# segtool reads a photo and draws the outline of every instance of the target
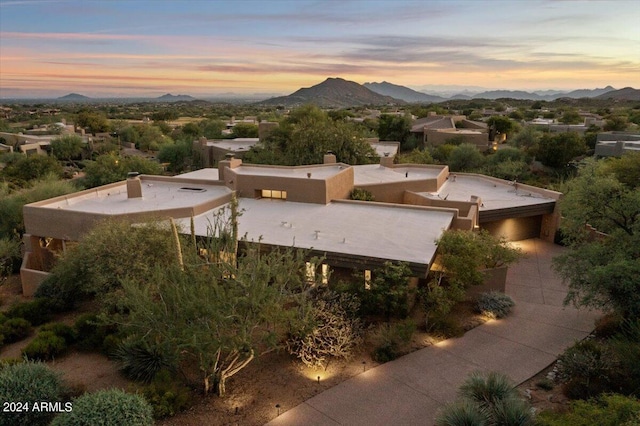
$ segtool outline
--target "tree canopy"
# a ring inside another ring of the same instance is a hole
[[[563,217],[562,230],[566,240],[570,245],[570,251],[554,259],[554,267],[569,285],[569,291],[565,303],[613,311],[625,317],[640,317],[640,221],[640,188],[636,185],[629,185],[618,180],[616,171],[638,162],[636,156],[606,161],[587,160],[581,165],[577,177],[567,184],[566,194],[561,203]],[[605,234],[597,235],[587,229],[586,224]]]

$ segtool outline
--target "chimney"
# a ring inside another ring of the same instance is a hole
[[[242,163],[242,159],[236,159],[233,153],[227,153],[224,160],[218,162],[218,166],[219,180],[225,181],[225,168],[233,169],[239,167]]]
[[[324,156],[323,164],[335,164],[337,161],[337,159],[334,153],[330,151],[328,151]]]
[[[389,155],[386,151],[382,157],[380,157],[380,165],[384,167],[388,167],[389,168],[393,166],[394,162],[394,157]]]
[[[127,199],[136,198],[142,198],[142,190],[141,183],[138,172],[129,172],[127,178]]]

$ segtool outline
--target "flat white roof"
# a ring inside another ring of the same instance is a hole
[[[79,195],[71,194],[63,200],[45,204],[40,207],[46,208],[93,213],[109,214],[113,215],[118,214],[146,212],[151,212],[166,209],[194,206],[226,195],[231,192],[227,187],[220,185],[207,185],[177,182],[168,182],[142,179],[142,198],[128,198],[126,182],[114,187],[92,190]]]
[[[451,173],[448,179],[440,188],[439,192],[424,192],[419,194],[432,198],[446,199],[452,201],[470,201],[471,196],[478,196],[483,201],[479,211],[483,211],[547,203],[555,201],[553,198],[546,197],[540,194],[522,188],[512,182],[505,182],[484,178],[480,176],[472,176],[458,175]]]
[[[247,151],[257,144],[259,142],[259,138],[237,138],[235,139],[225,139],[219,140],[207,141],[207,146],[213,146],[232,151],[238,152],[243,151]]]
[[[219,181],[219,172],[217,168],[204,168],[174,176],[174,178],[183,179],[197,179],[215,181]]]
[[[383,157],[388,156],[393,157],[397,155],[399,147],[399,142],[369,142],[372,147],[376,152],[379,157]]]
[[[246,235],[249,241],[257,241],[261,239],[264,244],[317,250],[323,252],[343,253],[352,255],[418,263],[429,264],[435,255],[436,247],[435,242],[441,235],[443,231],[449,228],[453,219],[453,213],[412,208],[405,208],[374,203],[349,203],[333,202],[326,205],[290,202],[281,200],[239,198],[239,208],[243,211],[239,219],[239,235]],[[213,210],[194,218],[196,234],[206,236],[209,223],[213,216]],[[184,229],[189,229],[189,223],[185,218],[180,221]]]
[[[322,179],[334,176],[350,166],[337,164],[303,167],[284,167],[266,166],[260,167],[246,164],[242,164],[242,165],[233,169],[233,172],[243,175],[274,176],[278,176],[294,178],[308,178],[307,173],[311,173],[311,178],[318,178]]]
[[[389,183],[405,181],[429,179],[433,179],[437,177],[445,166],[440,167],[399,167],[389,168],[376,164],[371,165],[364,165],[352,166],[354,169],[354,184],[357,185],[383,183]]]

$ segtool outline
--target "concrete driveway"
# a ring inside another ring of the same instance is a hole
[[[504,372],[517,384],[525,381],[551,364],[562,351],[591,332],[598,313],[561,306],[567,290],[550,268],[552,258],[562,252],[563,248],[537,239],[515,242],[527,256],[509,269],[506,291],[517,303],[512,313],[507,319],[490,321],[468,332],[462,337],[444,341],[369,370],[309,399],[296,407],[282,407],[286,411],[267,424],[271,426],[292,425],[367,425],[432,425],[439,408],[455,399],[458,387],[470,373],[477,370]]]

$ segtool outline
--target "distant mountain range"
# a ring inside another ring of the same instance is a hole
[[[194,100],[198,99],[188,95],[174,95],[167,93],[167,94],[154,98],[146,98],[146,99],[155,101],[164,102],[195,101]],[[86,101],[95,101],[100,99],[98,98],[93,98],[85,96],[80,94],[75,93],[71,93],[61,97],[55,99],[61,101],[75,101],[79,102]]]
[[[636,89],[629,87],[627,87],[622,89],[610,91],[600,95],[595,98],[598,99],[608,99],[625,100],[640,101],[640,89]]]
[[[403,100],[410,103],[435,103],[445,101],[446,98],[439,96],[431,95],[414,90],[404,86],[397,85],[384,81],[381,83],[364,83],[363,86],[376,93],[394,98]]]
[[[521,91],[500,90],[486,91],[474,94],[466,93],[457,94],[448,98],[431,95],[413,90],[404,86],[400,86],[385,82],[380,83],[365,83],[364,86],[378,93],[389,96],[409,102],[440,102],[449,99],[489,99],[493,100],[501,98],[506,98],[526,100],[541,100],[550,101],[564,97],[575,98],[591,98],[599,96],[615,90],[612,86],[608,86],[602,89],[588,89],[576,90],[568,92],[550,91],[543,91],[536,93]]]
[[[348,81],[341,78],[328,78],[323,82],[308,88],[302,88],[287,96],[282,96],[269,99],[258,103],[260,105],[283,105],[289,107],[293,107],[306,104],[313,104],[325,108],[336,108],[369,105],[405,104],[405,101],[381,94],[373,91],[364,86],[352,81]]]
[[[504,90],[497,90],[474,92],[460,87],[461,92],[452,96],[441,96],[426,93],[385,81],[360,84],[340,78],[328,78],[323,82],[308,88],[302,88],[287,96],[277,96],[256,103],[260,105],[280,105],[291,107],[307,104],[314,104],[324,108],[339,108],[368,105],[401,105],[407,103],[436,103],[451,100],[487,99],[494,100],[499,98],[529,100],[551,101],[562,98],[584,98],[640,101],[640,90],[629,87],[617,90],[610,86],[604,88],[575,90],[566,92],[555,90],[542,90],[533,92]],[[130,98],[120,100],[142,102],[192,102],[202,100],[212,102],[220,101],[220,98],[198,98],[183,94],[175,95],[167,94],[154,98]],[[71,93],[54,100],[62,102],[98,102],[105,99],[88,97],[77,93]],[[253,99],[247,98],[243,102],[254,102],[260,99],[259,94],[252,94]],[[223,101],[232,101],[234,94],[224,94],[230,98]],[[108,98],[113,101],[119,98]]]

